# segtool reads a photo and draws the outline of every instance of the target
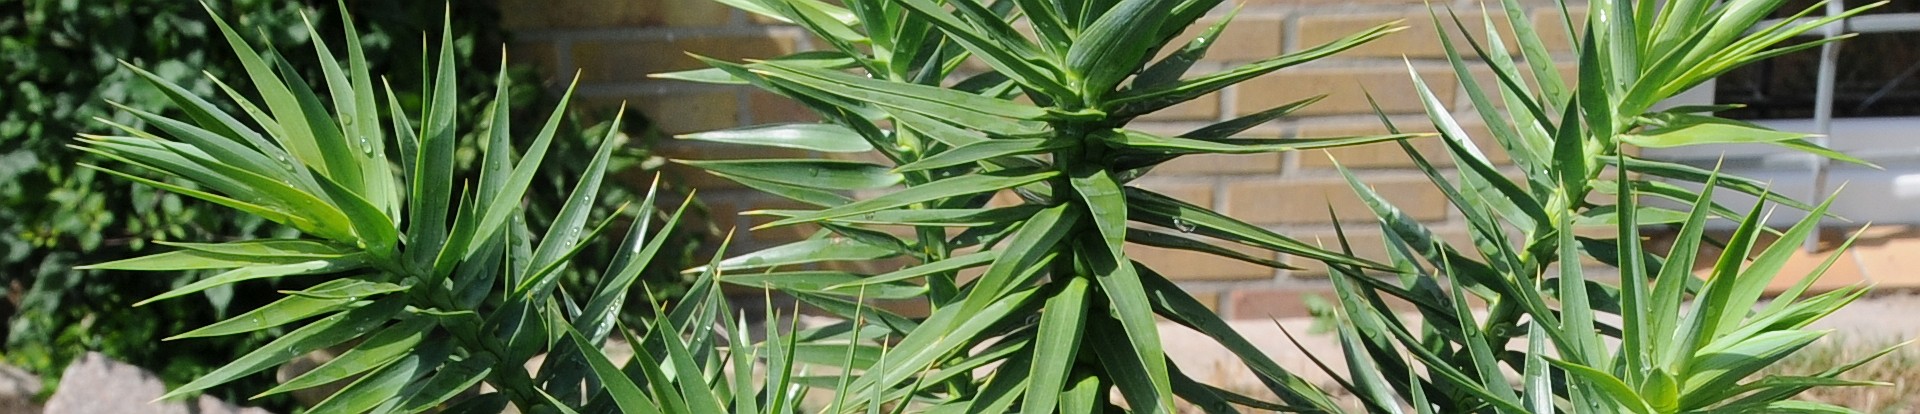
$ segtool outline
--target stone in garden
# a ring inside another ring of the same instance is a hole
[[[99,353],[89,352],[74,361],[65,371],[60,387],[45,405],[45,414],[104,414],[127,413],[176,414],[272,414],[264,409],[237,406],[206,395],[182,401],[153,401],[166,393],[167,388],[157,376],[138,367],[110,359]]]
[[[42,380],[38,377],[16,367],[4,365],[0,365],[0,414],[36,414],[42,412],[41,405],[34,399],[42,390]]]

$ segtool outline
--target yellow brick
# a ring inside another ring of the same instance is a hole
[[[1346,233],[1346,241],[1357,257],[1381,263],[1390,261],[1383,236],[1376,230],[1366,230],[1349,227]],[[1313,280],[1326,277],[1328,272],[1324,264],[1317,260],[1295,257],[1288,257],[1285,263],[1302,269],[1289,271],[1286,276],[1293,279]],[[1438,240],[1464,252],[1475,252],[1470,235],[1465,230],[1441,227],[1431,229]],[[1340,251],[1341,245],[1336,233],[1324,232],[1294,236],[1307,243],[1314,244],[1331,251]]]
[[[1211,206],[1214,188],[1211,182],[1182,182],[1146,181],[1133,184],[1135,186],[1193,204],[1201,206]]]
[[[1557,7],[1549,7],[1536,10],[1531,14],[1531,23],[1534,29],[1539,35],[1544,46],[1551,52],[1571,52],[1573,31],[1569,29],[1568,22],[1570,19],[1576,31],[1583,26],[1588,17],[1584,7],[1569,8],[1567,15],[1563,15]]]
[[[501,0],[499,4],[503,26],[510,29],[542,29],[663,26],[674,27],[725,25],[731,12],[728,7],[718,2],[707,0],[578,0],[556,1],[532,0]]]
[[[1304,224],[1331,223],[1332,217],[1327,211],[1330,205],[1343,222],[1365,223],[1374,221],[1372,210],[1354,194],[1353,190],[1343,179],[1284,180],[1273,179],[1230,183],[1226,187],[1224,212],[1233,217],[1255,224]],[[1423,177],[1399,177],[1393,178],[1371,177],[1363,180],[1385,199],[1415,220],[1436,220],[1445,218],[1448,208],[1443,194]]]
[[[1246,288],[1229,291],[1226,296],[1231,314],[1225,316],[1235,319],[1262,320],[1281,318],[1292,318],[1310,316],[1306,296],[1317,296],[1331,302],[1335,294],[1330,284],[1317,284],[1306,286]]]
[[[820,122],[820,116],[798,102],[776,94],[756,90],[748,93],[749,115],[752,123],[757,124],[792,122]]]
[[[1489,66],[1482,64],[1474,64],[1469,67],[1469,72],[1473,77],[1475,83],[1496,108],[1505,108],[1506,104],[1500,90],[1505,87],[1500,77],[1494,74]],[[1516,68],[1521,73],[1518,81],[1523,83],[1537,97],[1542,91],[1539,80],[1532,69],[1523,62],[1516,62]],[[1577,66],[1572,63],[1561,63],[1555,65],[1555,72],[1561,79],[1562,83],[1568,85],[1568,90],[1573,90],[1578,80]],[[1470,111],[1456,111],[1456,115],[1477,116]],[[1560,116],[1556,112],[1555,117]]]
[[[1176,249],[1168,249],[1130,244],[1125,249],[1129,256],[1159,273],[1177,281],[1206,280],[1262,280],[1274,278],[1276,274],[1275,269],[1264,266],[1226,258],[1210,254]],[[1273,257],[1273,252],[1264,252],[1257,249],[1229,245],[1229,247],[1257,257]]]
[[[1391,21],[1401,20],[1406,29],[1343,52],[1339,56],[1350,57],[1409,57],[1422,58],[1445,57],[1445,51],[1431,16],[1423,8],[1401,13],[1351,14],[1327,14],[1302,17],[1299,23],[1299,47],[1305,48],[1328,43]],[[1472,39],[1479,39],[1482,46],[1486,47],[1483,15],[1477,12],[1459,14],[1461,21],[1472,34]],[[1441,11],[1440,18],[1457,51],[1466,56],[1474,54],[1448,15]],[[1501,12],[1485,15],[1492,18],[1506,45],[1513,47],[1511,26]]]
[[[1019,196],[1020,195],[1011,190],[1003,190],[995,193],[987,203],[987,207],[991,208],[1008,207],[1020,205],[1027,202]]]
[[[1144,121],[1208,121],[1218,119],[1220,111],[1220,94],[1210,94],[1188,101],[1179,103],[1164,109],[1143,115],[1136,119]]]
[[[1326,99],[1296,111],[1296,115],[1373,114],[1366,97],[1369,92],[1386,112],[1395,114],[1423,113],[1423,108],[1413,86],[1411,78],[1404,66],[1396,63],[1367,68],[1322,68],[1285,70],[1248,81],[1237,86],[1238,114],[1245,115],[1323,94],[1329,95]],[[1423,68],[1418,72],[1442,103],[1451,103],[1458,83],[1446,68]]]
[[[691,53],[722,60],[735,61],[750,58],[769,58],[781,56],[794,52],[797,47],[797,39],[780,33],[765,33],[755,35],[733,36],[697,36],[677,37],[670,39],[584,41],[575,44],[571,51],[575,66],[582,70],[582,79],[589,82],[606,81],[626,81],[645,80],[647,75],[662,72],[704,68],[703,63],[687,54]]]
[[[1182,156],[1161,165],[1153,170],[1152,175],[1195,175],[1275,173],[1280,171],[1282,157],[1280,153],[1262,153],[1241,155],[1219,154],[1199,154]]]
[[[1377,143],[1366,145],[1303,152],[1299,153],[1299,165],[1303,168],[1333,168],[1333,160],[1350,169],[1397,168],[1414,168],[1413,162],[1396,143]],[[1335,124],[1308,124],[1301,126],[1300,136],[1311,138],[1386,134],[1385,126],[1373,123]],[[1462,128],[1495,165],[1507,164],[1511,160],[1490,134],[1484,124],[1474,121],[1462,122]],[[1432,164],[1438,167],[1452,166],[1452,158],[1443,140],[1438,136],[1409,139],[1409,143]],[[1395,125],[1404,133],[1432,133],[1435,129],[1426,118],[1403,117],[1395,120]]]
[[[1222,295],[1218,292],[1204,291],[1193,291],[1188,293],[1203,306],[1210,310],[1217,312],[1219,311],[1220,301]]]
[[[1204,60],[1215,61],[1250,61],[1282,55],[1284,16],[1276,14],[1256,15],[1249,13],[1243,13],[1230,22],[1208,50]],[[1218,23],[1220,19],[1203,19],[1190,26],[1167,47],[1163,54],[1177,50],[1212,26]]]
[[[639,96],[615,99],[605,98],[594,98],[588,101],[589,106],[606,107],[615,107],[619,101],[625,101],[630,109],[637,110],[663,132],[673,134],[723,129],[738,126],[740,106],[737,94],[730,90]]]

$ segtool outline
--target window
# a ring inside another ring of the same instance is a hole
[[[1674,99],[1674,104],[1739,103],[1748,107],[1718,113],[1726,117],[1747,120],[1781,130],[1825,135],[1816,142],[1876,164],[1881,168],[1826,161],[1809,155],[1766,145],[1722,145],[1646,150],[1645,156],[1711,168],[1717,165],[1727,172],[1768,182],[1774,192],[1806,200],[1820,200],[1844,183],[1845,187],[1832,211],[1857,223],[1920,224],[1920,193],[1920,1],[1894,1],[1847,20],[1841,31],[1857,33],[1856,37],[1841,42],[1832,60],[1832,104],[1829,118],[1820,115],[1822,48],[1811,48],[1744,67]],[[1816,4],[1815,0],[1788,0],[1780,19]],[[1782,208],[1771,219],[1775,225],[1797,219],[1797,212]],[[1751,203],[1751,198],[1721,193],[1715,197],[1730,205]],[[1831,0],[1851,8],[1870,3],[1866,0]],[[1812,41],[1825,34],[1816,29],[1795,41]],[[1825,7],[1808,14],[1815,17],[1828,15]]]
[[[1920,116],[1920,31],[1860,31],[1857,36],[1842,42],[1837,58],[1833,113],[1834,118],[1905,116]],[[1819,82],[1818,72],[1822,55],[1818,47],[1777,57],[1738,69],[1720,77],[1714,94],[1716,102],[1746,104],[1745,108],[1724,112],[1722,116],[1739,119],[1797,119],[1813,117]],[[1901,18],[1900,14],[1920,12],[1920,2],[1902,1],[1882,5],[1855,19],[1857,24],[1862,19]],[[1813,0],[1792,0],[1773,18],[1784,18],[1815,4]],[[1920,25],[1920,14],[1909,18]]]

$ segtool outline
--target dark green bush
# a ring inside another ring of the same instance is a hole
[[[4,361],[53,379],[75,355],[90,349],[158,371],[168,383],[183,383],[259,346],[278,331],[161,345],[162,338],[265,304],[276,290],[303,287],[311,281],[291,280],[209,291],[205,301],[169,301],[135,308],[130,304],[204,276],[191,273],[126,274],[73,270],[72,266],[151,253],[147,240],[224,240],[292,236],[294,230],[185,197],[122,180],[112,180],[75,164],[90,159],[67,147],[76,134],[108,128],[94,118],[138,127],[140,122],[109,103],[169,115],[166,98],[119,63],[119,59],[147,69],[203,97],[222,95],[212,77],[245,91],[243,71],[198,2],[161,0],[25,0],[0,2],[0,90],[0,184],[0,236],[0,289],[7,295],[0,312],[6,319]],[[419,2],[347,1],[345,5],[357,19],[374,73],[385,74],[405,105],[419,106],[424,33],[438,32],[443,12],[451,13],[458,71],[470,74],[458,86],[461,97],[492,97],[506,35],[498,25],[498,11],[488,2]],[[255,41],[289,51],[310,50],[302,13],[326,36],[341,31],[333,1],[206,0],[214,14],[226,16]],[[536,179],[527,208],[536,222],[549,217],[584,166],[558,162]],[[508,68],[515,108],[551,106],[548,87],[566,80],[544,80],[530,68]],[[577,116],[567,120],[553,150],[558,155],[591,153],[606,125],[590,125]],[[287,53],[285,59],[303,77],[319,80],[321,70],[310,53]],[[462,139],[457,164],[470,172],[481,139]],[[489,99],[473,99],[459,103],[461,118],[478,118],[488,111]],[[623,168],[645,159],[644,150],[628,147],[612,167]],[[570,283],[591,283],[596,277],[595,269],[581,269],[566,276]],[[583,253],[587,263],[603,263],[613,246]],[[257,389],[272,380],[269,372],[231,389]],[[646,123],[629,114],[626,131],[648,131]],[[665,252],[661,264],[674,268],[681,253]],[[649,281],[674,281],[671,270],[646,276]],[[597,210],[604,213],[625,196],[609,196]],[[245,397],[223,389],[213,391],[223,397]],[[464,136],[486,131],[459,131]]]

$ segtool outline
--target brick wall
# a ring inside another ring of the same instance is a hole
[[[606,106],[625,101],[643,111],[670,134],[763,123],[814,119],[810,112],[772,95],[750,90],[651,80],[645,74],[699,67],[685,52],[732,60],[824,47],[796,27],[774,25],[708,0],[500,0],[507,26],[517,34],[510,54],[514,60],[536,64],[559,80],[579,70],[586,104]],[[1250,0],[1196,71],[1210,71],[1320,44],[1387,21],[1404,20],[1410,29],[1327,60],[1281,71],[1135,122],[1134,128],[1171,134],[1321,94],[1331,95],[1292,118],[1255,128],[1247,136],[1265,138],[1359,135],[1383,132],[1362,94],[1370,92],[1404,129],[1429,129],[1407,75],[1404,57],[1441,97],[1461,111],[1469,110],[1422,0]],[[1368,225],[1372,216],[1333,169],[1329,157],[1336,158],[1413,216],[1429,222],[1445,240],[1465,243],[1464,223],[1396,145],[1377,145],[1333,150],[1233,156],[1189,156],[1170,163],[1137,184],[1309,241],[1331,239],[1330,204],[1349,230],[1363,254],[1379,259],[1379,233]],[[1181,281],[1197,296],[1229,317],[1298,316],[1305,312],[1300,295],[1328,293],[1324,270],[1307,261],[1288,261],[1307,270],[1278,271],[1193,253],[1135,246],[1130,250],[1138,259]],[[751,226],[751,219],[733,216],[738,211],[792,206],[703,173],[679,170],[674,173],[699,188],[722,228]],[[1524,0],[1530,17],[1556,52],[1565,52],[1568,42],[1553,1]],[[709,159],[767,155],[677,142],[662,144],[666,156]],[[791,231],[744,235],[736,243],[760,246],[798,236]],[[1470,27],[1481,27],[1482,10],[1477,2],[1450,3]],[[1444,166],[1443,146],[1433,139],[1414,144]],[[1493,81],[1482,67],[1474,71],[1484,88]],[[1484,126],[1466,125],[1471,136],[1485,137]],[[1506,31],[1505,14],[1493,10],[1493,19]]]

